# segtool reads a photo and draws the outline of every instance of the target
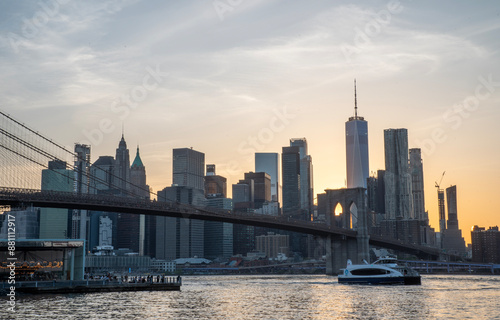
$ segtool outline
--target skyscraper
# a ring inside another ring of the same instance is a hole
[[[241,180],[236,184],[232,184],[233,205],[234,213],[238,214],[250,212],[254,213],[254,180],[251,179],[247,180]],[[249,252],[255,249],[255,227],[246,225],[234,224],[233,229],[233,254],[240,254],[244,255]]]
[[[227,178],[217,175],[216,174],[216,169],[214,164],[207,164],[207,172],[204,178],[204,182],[205,198],[227,198]]]
[[[300,139],[290,139],[290,147],[283,147],[282,160],[282,177],[283,181],[282,185],[283,197],[283,213],[285,216],[303,220],[311,220],[313,195],[312,182],[312,162],[311,158],[307,153],[307,142],[305,138]],[[305,257],[308,255],[307,248],[307,235],[292,232],[289,235],[291,251],[299,254]]]
[[[173,183],[171,187],[167,187],[158,193],[158,201],[170,201],[199,206],[204,205],[204,188],[205,154],[189,148],[173,149]],[[204,221],[178,218],[162,217],[157,217],[156,236],[156,259],[166,259],[187,258],[196,256],[200,257],[204,257]]]
[[[435,245],[435,236],[434,229],[430,227],[429,223],[428,214],[425,208],[424,186],[423,163],[421,155],[421,148],[413,148],[409,150],[409,169],[411,177],[411,184],[414,217],[419,221],[420,229],[420,243],[426,245]],[[444,196],[443,198],[443,211],[444,209]]]
[[[146,182],[146,170],[139,153],[139,148],[138,146],[135,158],[132,164],[130,169],[130,173],[131,191],[134,196],[137,196],[143,199],[149,199],[150,196],[149,191],[149,187]]]
[[[296,218],[302,218],[301,210],[300,177],[300,148],[296,146],[292,147],[282,147],[282,180],[283,212],[284,215]]]
[[[219,257],[228,258],[232,256],[233,252],[233,224],[215,221],[204,221],[204,256],[208,259],[215,259]],[[216,168],[215,164],[209,164],[206,166],[205,187],[206,206],[226,210],[232,210],[232,200],[226,197],[226,178],[218,175],[216,175]]]
[[[115,167],[115,159],[111,156],[99,156],[99,158],[91,165],[90,170],[89,193],[94,194],[98,194],[103,192],[101,191],[109,192],[113,189],[116,194],[118,186],[117,180],[114,176],[116,172]]]
[[[366,188],[367,184],[367,179],[369,175],[369,165],[368,142],[368,134],[367,121],[365,121],[363,117],[357,115],[357,105],[356,82],[355,80],[355,114],[345,123],[346,141],[346,160],[347,182],[347,188],[352,188],[361,187]]]
[[[74,192],[78,194],[85,194],[89,193],[89,184],[90,162],[91,153],[90,146],[82,144],[75,144],[75,158],[74,167],[75,171],[74,188]],[[87,239],[87,210],[75,209],[72,214],[71,235],[72,239]]]
[[[205,157],[204,153],[199,152],[190,148],[178,148],[173,150],[173,184],[175,185],[191,187],[200,190],[204,190]]]
[[[89,212],[90,220],[88,243],[89,248],[92,249],[97,246],[110,245],[117,247],[117,227],[119,214],[113,212],[91,211]],[[120,193],[118,184],[117,186],[118,179],[114,176],[116,172],[115,167],[115,159],[111,156],[101,156],[90,166],[90,193],[95,194],[108,194],[117,195]]]
[[[130,157],[126,142],[125,143],[123,133],[120,141],[117,150],[116,148],[115,167],[115,177],[117,177],[116,185],[118,186],[121,191],[130,189],[129,181],[130,183]],[[126,194],[125,192],[122,193]]]
[[[408,150],[408,136],[407,129],[385,129],[384,134],[385,160],[385,171],[379,171],[379,180],[384,182],[383,187],[379,185],[378,190],[379,194],[385,194],[383,203],[379,203],[379,212],[385,212],[383,220],[380,221],[380,235],[389,237],[410,243],[434,245],[435,234],[433,229],[428,224],[424,201],[423,178],[423,168],[420,149],[414,149]],[[380,205],[384,204],[385,208]]]
[[[181,258],[191,258],[195,256],[204,257],[204,221],[182,218],[162,217],[158,216],[156,222],[156,258],[171,260]],[[202,189],[196,189],[191,187],[174,185],[175,186],[167,187],[157,193],[159,202],[177,202],[183,204],[198,206],[204,205],[204,193]]]
[[[447,207],[448,211],[447,229],[458,229],[457,205],[457,190],[456,185],[446,188]]]
[[[233,254],[233,224],[229,223],[213,221],[205,221],[204,237],[204,257],[208,259],[215,259],[219,257],[226,258],[230,258]],[[220,198],[215,197],[206,200],[206,206],[219,209],[228,210],[232,210],[232,199],[224,198],[220,197]]]
[[[146,183],[146,171],[139,153],[139,147],[137,147],[136,155],[130,169],[130,173],[131,191],[134,196],[144,199],[150,199],[149,187]],[[154,251],[155,233],[155,225],[156,217],[150,215],[146,216],[142,214],[139,217],[139,255],[149,255],[151,256]]]
[[[241,180],[236,184],[232,184],[232,191],[234,208],[237,209],[241,208],[244,209],[253,209],[254,205],[254,180],[247,181]]]
[[[69,219],[71,216],[71,210],[66,209],[48,208],[40,208],[40,226],[39,233],[40,239],[62,239],[69,238]],[[67,169],[67,165],[66,162],[58,161],[49,161],[47,169],[42,170],[42,181],[41,190],[46,190],[68,192],[73,192],[73,171]]]
[[[377,199],[378,201],[378,181],[376,177],[374,176],[370,176],[367,180],[367,205],[368,209],[374,212],[379,212]]]
[[[385,216],[385,170],[377,170],[377,178],[378,182],[377,191],[377,195],[378,201],[377,199],[378,207],[378,213],[384,214]]]
[[[424,186],[423,167],[420,148],[414,148],[409,150],[409,162],[411,178],[412,186],[412,193],[413,203],[414,217],[419,220],[424,221],[428,218],[426,214],[425,207],[424,190]]]
[[[444,233],[444,237],[443,248],[450,252],[461,253],[465,253],[465,242],[462,236],[461,231],[458,226],[457,209],[457,190],[456,186],[451,186],[446,189],[446,193],[448,213],[447,227]]]
[[[140,249],[140,216],[136,214],[120,213],[118,215],[117,230],[117,239],[116,244],[118,248],[126,248],[138,253],[142,253],[142,249]],[[131,196],[131,182],[130,155],[123,134],[122,136],[117,149],[116,148],[115,167],[115,173],[116,183],[122,196]]]
[[[441,248],[443,245],[444,239],[444,235],[446,228],[446,222],[445,203],[445,199],[444,190],[440,188],[437,189],[438,201],[438,207],[439,223],[440,243]]]
[[[280,202],[280,186],[279,163],[279,153],[255,153],[255,172],[264,172],[270,175],[271,183],[271,200],[275,202]]]
[[[413,219],[412,197],[411,184],[411,177],[409,173],[408,158],[408,138],[407,129],[385,129],[384,134],[385,164],[385,203],[386,219]]]
[[[240,180],[240,183],[248,184],[249,185],[253,185],[253,200],[254,204],[253,208],[257,209],[261,208],[266,203],[271,201],[271,183],[269,174],[262,172],[248,172],[244,174],[244,180]]]
[[[290,140],[290,147],[299,147],[300,169],[300,206],[303,213],[302,214],[305,220],[310,220],[312,215],[313,209],[313,202],[314,198],[313,187],[313,174],[312,157],[308,153],[308,147],[306,138],[295,138]]]

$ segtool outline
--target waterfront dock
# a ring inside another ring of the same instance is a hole
[[[57,294],[80,293],[111,292],[142,291],[180,291],[182,283],[180,278],[170,277],[172,278],[165,278],[165,282],[155,282],[151,281],[141,282],[124,282],[104,280],[63,281],[16,281],[15,286],[15,291],[26,294]],[[0,291],[5,291],[10,290],[10,285],[6,282],[2,282],[2,286],[0,287]]]

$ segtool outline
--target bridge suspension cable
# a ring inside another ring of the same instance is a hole
[[[90,165],[89,160],[81,157],[76,153],[48,138],[0,110],[0,186],[7,187],[35,189],[40,189],[42,178],[42,170],[49,170],[61,176],[59,181],[66,179],[75,184],[78,178],[84,176],[90,193],[98,193],[97,183],[105,185],[111,189],[118,190],[122,195],[131,196],[136,196],[132,189],[145,191],[149,194],[157,195],[146,188],[134,184],[117,175],[113,172],[106,171],[98,166],[93,167],[94,174],[87,170]],[[66,170],[67,164],[73,162],[82,161],[86,163],[84,168],[76,165],[69,165],[73,170]],[[64,170],[59,166],[55,169],[49,166],[49,161],[64,163]],[[119,184],[120,182],[127,187],[123,188]],[[99,173],[105,177],[101,179]]]

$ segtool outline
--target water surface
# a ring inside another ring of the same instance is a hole
[[[0,319],[500,319],[500,276],[423,275],[421,286],[388,286],[338,285],[336,277],[317,275],[286,275],[250,276],[191,276],[183,278],[183,285],[180,292],[131,292],[32,296],[18,297],[16,314],[8,313],[4,306],[0,311]]]

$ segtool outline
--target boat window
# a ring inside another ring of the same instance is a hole
[[[374,263],[375,264],[395,264],[397,263],[396,260],[379,260]]]
[[[363,269],[351,270],[351,274],[354,275],[379,275],[391,273],[390,272],[389,270],[373,268],[365,268],[367,269]]]

